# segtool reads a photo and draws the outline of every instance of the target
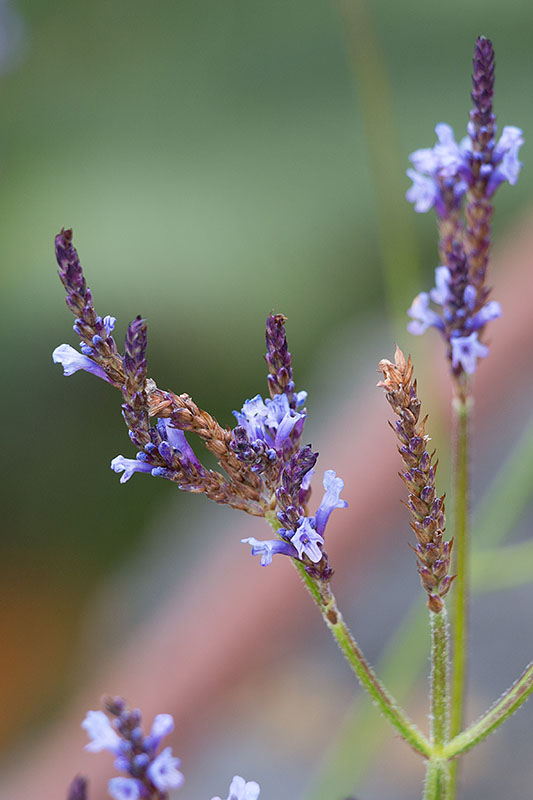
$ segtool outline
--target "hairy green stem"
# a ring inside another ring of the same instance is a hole
[[[431,664],[431,738],[434,746],[439,749],[446,744],[448,737],[449,713],[448,682],[448,637],[446,607],[436,614],[430,612],[432,639]]]
[[[423,800],[448,800],[450,783],[450,764],[443,760],[439,759],[433,759],[428,762],[425,781]]]
[[[430,613],[430,617],[432,644],[431,651],[431,715],[431,741],[436,752],[441,752],[447,742],[449,719],[448,675],[448,634],[446,608],[444,607],[440,613]],[[449,765],[441,757],[433,757],[427,763],[424,793],[424,800],[447,800],[450,775]]]
[[[484,739],[515,712],[528,698],[533,691],[533,661],[517,680],[487,712],[475,723],[454,738],[442,749],[441,757],[448,759],[456,758],[471,749]]]
[[[300,560],[292,559],[294,565],[320,611],[324,620],[360,683],[393,726],[397,729],[404,740],[417,752],[426,757],[431,757],[433,749],[429,741],[407,715],[377,677],[348,628],[337,606],[335,598],[328,584],[321,581],[308,574],[304,565]],[[274,511],[266,514],[266,519],[276,533],[281,526]]]
[[[459,386],[453,401],[454,443],[454,469],[453,482],[455,507],[454,512],[454,547],[455,555],[454,570],[457,576],[452,594],[452,608],[453,630],[452,634],[453,654],[451,686],[450,736],[455,737],[462,728],[466,682],[467,660],[468,589],[469,579],[468,573],[469,494],[469,424],[473,403],[466,382]],[[457,763],[451,764],[449,799],[453,800],[456,792],[457,776]]]

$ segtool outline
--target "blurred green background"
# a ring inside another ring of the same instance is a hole
[[[159,385],[187,392],[229,425],[231,410],[264,387],[263,330],[265,315],[273,308],[287,315],[290,343],[302,387],[316,367],[316,354],[349,326],[360,339],[369,336],[368,319],[390,327],[390,341],[401,335],[403,324],[382,322],[430,282],[435,262],[433,222],[413,214],[405,201],[407,153],[433,143],[435,122],[446,120],[462,135],[467,113],[472,48],[478,33],[493,38],[497,56],[497,113],[503,123],[520,125],[528,138],[533,119],[531,99],[533,6],[525,0],[374,1],[370,6],[321,0],[250,1],[206,0],[94,0],[87,2],[28,0],[11,3],[25,27],[18,54],[0,76],[0,246],[4,424],[1,642],[2,648],[0,743],[12,745],[67,697],[75,677],[75,654],[83,611],[100,581],[141,545],[154,510],[174,488],[165,481],[136,480],[122,488],[107,464],[118,453],[133,456],[119,410],[119,398],[109,387],[80,373],[66,381],[51,361],[51,350],[61,342],[77,343],[53,257],[53,236],[63,226],[71,226],[99,312],[118,316],[118,340],[137,312],[149,320],[149,370]],[[525,169],[515,190],[500,193],[495,231],[502,231],[532,195],[531,171]]]

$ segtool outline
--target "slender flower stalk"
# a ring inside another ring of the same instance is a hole
[[[396,729],[413,750],[426,758],[430,758],[432,753],[432,744],[412,721],[376,675],[360,647],[347,626],[337,605],[336,599],[330,587],[325,588],[319,579],[309,574],[301,563],[293,562],[313,599],[317,605],[323,618],[363,689],[366,691],[385,717]],[[271,521],[274,529],[277,523]]]
[[[454,428],[453,443],[453,484],[455,504],[454,512],[455,554],[455,567],[457,574],[456,586],[452,599],[452,642],[453,656],[451,676],[451,701],[450,734],[453,738],[462,729],[466,691],[467,671],[468,617],[469,587],[469,536],[470,526],[469,489],[470,485],[469,462],[469,429],[473,400],[467,388],[463,387],[462,393],[455,396],[453,404],[453,424]],[[457,781],[457,761],[451,765],[450,778],[450,800],[455,796]]]
[[[482,741],[493,732],[515,712],[530,696],[533,692],[533,661],[515,682],[489,710],[476,722],[452,739],[443,749],[442,756],[447,759],[455,759],[469,750]]]

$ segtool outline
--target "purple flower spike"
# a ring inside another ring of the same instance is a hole
[[[119,756],[120,751],[121,739],[111,725],[110,720],[103,711],[97,711],[89,710],[81,726],[87,733],[91,741],[84,748],[90,752],[99,752],[103,750],[107,750]]]
[[[140,797],[140,790],[137,780],[131,778],[115,777],[109,780],[108,785],[109,793],[114,800],[138,800]]]
[[[488,356],[489,352],[489,348],[478,341],[478,333],[474,332],[468,336],[452,338],[450,343],[452,352],[452,365],[456,370],[460,365],[466,374],[472,374],[476,371],[477,359]]]
[[[65,376],[69,376],[80,370],[83,370],[93,374],[109,383],[113,383],[107,375],[103,368],[88,356],[78,352],[71,346],[67,344],[63,344],[53,349],[52,358],[54,363],[60,363],[63,367]]]
[[[257,800],[260,793],[260,787],[258,783],[254,781],[246,781],[240,776],[234,776],[231,783],[227,800]],[[212,800],[221,800],[221,798],[217,796],[212,798]]]
[[[161,792],[165,792],[171,789],[176,789],[182,786],[184,782],[183,774],[177,769],[180,764],[180,760],[172,755],[172,749],[168,746],[160,753],[150,765],[147,770],[148,776],[152,782]]]
[[[242,543],[251,545],[251,552],[252,556],[261,555],[260,566],[267,566],[271,564],[274,555],[278,554],[282,554],[297,558],[298,556],[297,550],[292,545],[285,541],[279,540],[258,540],[252,536],[241,540]]]
[[[268,382],[270,393],[272,398],[279,394],[285,394],[292,409],[296,407],[293,397],[295,388],[293,377],[291,355],[288,349],[285,331],[285,324],[286,318],[281,314],[269,314],[266,323],[266,342],[267,352],[265,356],[269,369]]]
[[[312,527],[309,519],[305,516],[300,525],[290,540],[298,552],[300,560],[305,554],[313,563],[318,563],[322,558],[322,552],[318,545],[324,543],[323,537]]]
[[[114,472],[118,473],[122,472],[123,473],[120,479],[120,483],[124,483],[128,481],[135,472],[151,473],[154,468],[153,464],[148,463],[144,461],[136,459],[128,459],[121,455],[119,455],[111,461],[111,467]]]
[[[315,523],[318,534],[323,535],[327,523],[330,515],[335,508],[346,508],[348,504],[346,500],[340,498],[340,494],[344,486],[344,482],[340,477],[336,477],[335,471],[331,470],[326,470],[324,474],[323,485],[325,493],[315,516]]]

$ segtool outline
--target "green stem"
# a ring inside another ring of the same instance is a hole
[[[443,760],[437,759],[433,759],[428,762],[425,781],[423,800],[447,800],[450,786],[450,765]]]
[[[453,642],[453,660],[451,682],[451,700],[450,733],[453,738],[461,731],[463,719],[467,661],[466,647],[467,643],[468,579],[469,480],[468,455],[469,445],[469,423],[473,403],[468,391],[468,383],[460,385],[453,402],[454,432],[454,497],[455,507],[454,544],[455,558],[454,571],[457,575],[452,593]],[[457,764],[452,764],[450,774],[450,800],[455,797],[457,778]]]
[[[435,614],[430,611],[430,617],[432,636],[432,648],[431,659],[432,663],[431,680],[431,739],[436,748],[440,749],[446,744],[448,737],[448,725],[449,721],[448,710],[448,639],[446,607],[440,612]]]
[[[446,610],[445,606],[440,613],[430,613],[430,618],[432,639],[431,658],[431,740],[436,752],[440,753],[447,742],[448,732],[448,635]],[[427,762],[424,792],[424,800],[447,800],[450,780],[450,769],[445,759],[436,756]]]
[[[471,749],[490,734],[520,707],[533,691],[533,661],[517,680],[491,708],[475,723],[451,740],[444,748],[442,752],[442,758],[450,759],[455,758]]]
[[[316,580],[306,572],[305,565],[293,558],[293,562],[303,581],[319,608],[323,618],[362,686],[378,706],[384,715],[397,730],[405,741],[417,752],[426,757],[430,757],[432,753],[432,745],[402,709],[377,677],[348,628],[337,606],[335,597],[329,588],[320,586]]]

